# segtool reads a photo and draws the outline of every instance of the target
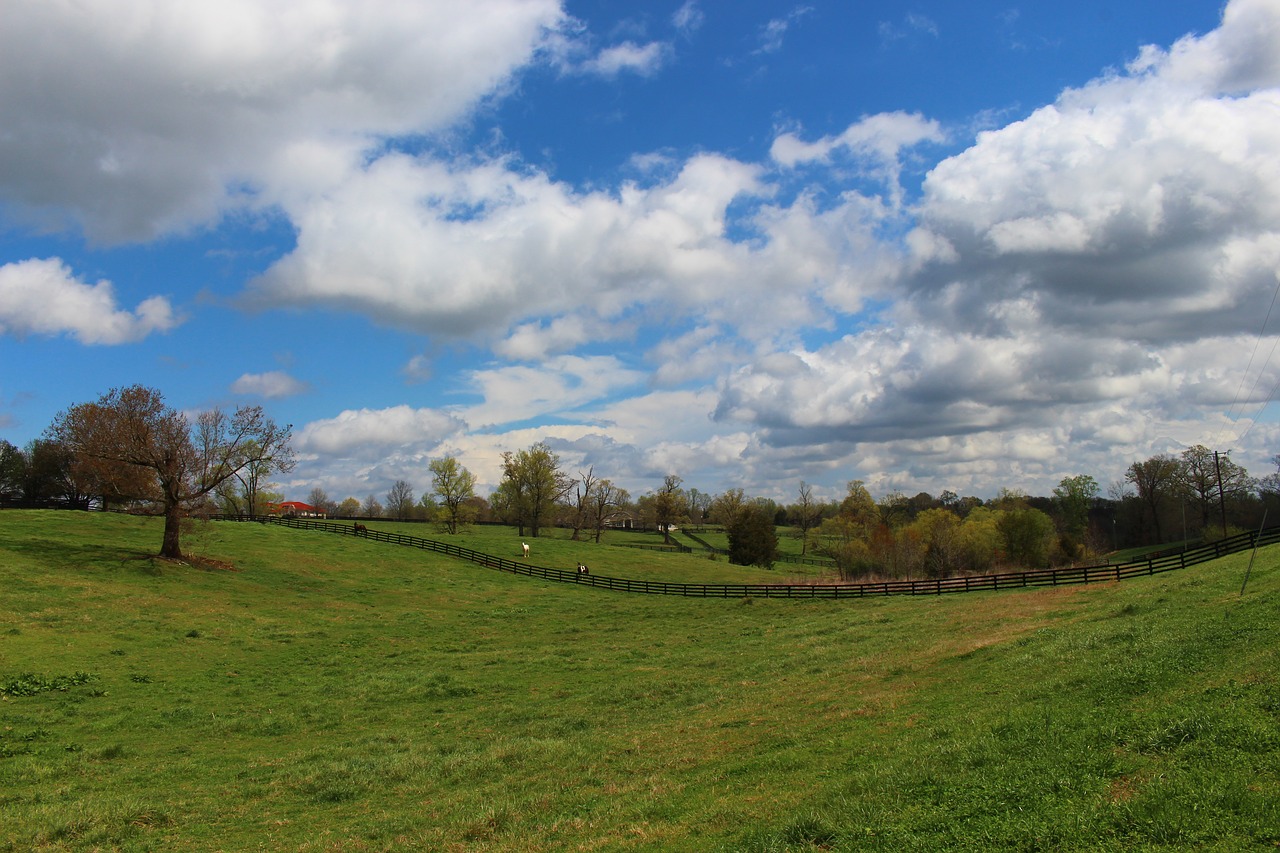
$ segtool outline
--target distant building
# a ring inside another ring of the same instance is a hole
[[[277,503],[267,503],[268,514],[286,517],[315,518],[323,518],[327,517],[324,510],[301,502],[293,501],[288,501]]]

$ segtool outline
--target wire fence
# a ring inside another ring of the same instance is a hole
[[[368,529],[367,526],[288,517],[215,515],[214,520],[271,523],[293,528],[362,537],[373,541],[426,550],[513,574],[616,591],[656,595],[726,598],[848,599],[900,595],[930,595],[1119,581],[1176,570],[1280,541],[1280,527],[1244,533],[1190,549],[1152,554],[1129,562],[971,576],[862,583],[800,584],[696,584],[620,578],[581,573],[576,570],[542,567],[420,537]]]

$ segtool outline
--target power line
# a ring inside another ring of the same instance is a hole
[[[1239,416],[1233,418],[1232,413],[1241,397],[1241,393],[1251,369],[1259,348],[1265,335],[1266,329],[1280,293],[1280,275],[1277,275],[1275,289],[1248,363],[1243,373],[1233,401],[1227,412],[1227,420],[1234,426]],[[1269,393],[1266,400],[1251,420],[1245,432],[1237,435],[1234,441],[1239,442],[1246,436],[1267,406],[1271,403],[1280,387],[1280,380]],[[1249,391],[1249,397],[1252,397],[1268,368],[1280,342],[1279,338],[1273,344],[1269,353]],[[1225,426],[1214,445],[1221,445],[1225,434]]]

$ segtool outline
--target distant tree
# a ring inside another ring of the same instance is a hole
[[[617,515],[630,498],[628,491],[616,486],[608,479],[596,480],[588,496],[590,516],[596,543],[600,542],[602,532],[607,523]]]
[[[958,536],[964,566],[970,572],[983,572],[992,570],[995,566],[1003,545],[1003,540],[998,525],[1001,512],[986,507],[978,506],[972,508],[965,517]]]
[[[839,513],[824,520],[820,526],[820,544],[817,550],[834,561],[838,575],[842,580],[851,581],[863,579],[875,572],[880,567],[871,550],[864,526],[848,514]]]
[[[738,565],[751,565],[771,569],[778,556],[778,545],[773,508],[770,504],[762,502],[749,502],[739,511],[727,528],[729,547],[729,562]]]
[[[1235,501],[1254,493],[1259,485],[1249,476],[1246,469],[1230,460],[1228,454],[1215,452],[1202,445],[1195,445],[1184,450],[1180,459],[1182,484],[1186,494],[1198,512],[1201,530],[1209,530],[1212,516],[1217,509],[1225,516],[1225,506],[1228,501]]]
[[[266,486],[266,480],[272,473],[292,470],[294,463],[292,450],[289,446],[263,449],[251,438],[240,451],[235,478],[240,484],[246,512],[253,515],[262,514],[265,508],[265,501],[260,493]]]
[[[578,541],[581,537],[581,530],[590,523],[592,507],[592,497],[597,487],[599,480],[594,474],[594,466],[590,466],[586,472],[579,471],[579,475],[567,497],[568,503],[567,521],[572,531],[571,540]]]
[[[365,500],[362,505],[361,510],[362,515],[369,518],[379,518],[383,516],[384,510],[382,505],[374,495],[370,494]]]
[[[1042,511],[1030,508],[1002,510],[996,525],[1002,537],[1006,558],[1014,565],[1028,568],[1042,568],[1048,566],[1053,546],[1054,527],[1052,519]]]
[[[25,502],[33,506],[54,500],[64,500],[74,506],[84,506],[87,502],[85,477],[76,475],[84,470],[74,464],[74,454],[60,441],[44,438],[31,441],[22,449],[13,448],[4,452],[9,458],[2,463],[7,470],[5,476],[9,483],[8,490],[18,495]]]
[[[746,504],[745,492],[740,488],[730,489],[719,495],[712,501],[709,511],[709,519],[715,523],[728,527],[735,520],[737,515]]]
[[[938,507],[924,510],[917,515],[911,526],[922,546],[921,567],[925,576],[929,578],[945,578],[961,570],[965,562],[964,542],[961,534],[962,520],[951,510]]]
[[[410,485],[404,480],[396,480],[386,496],[385,514],[400,521],[412,517],[415,501],[414,492]]]
[[[654,495],[653,508],[658,529],[662,532],[665,542],[670,543],[670,527],[683,519],[687,513],[687,505],[685,493],[681,487],[683,482],[681,478],[672,474],[665,475],[663,484]]]
[[[1157,544],[1164,542],[1161,520],[1162,513],[1166,504],[1176,496],[1181,485],[1182,467],[1178,459],[1163,453],[1143,461],[1132,463],[1126,472],[1126,480],[1134,486],[1143,505],[1150,513]]]
[[[355,517],[361,514],[361,504],[359,500],[353,497],[346,497],[336,508],[335,514],[341,517]]]
[[[913,521],[922,513],[928,510],[940,507],[939,500],[934,498],[930,493],[921,491],[912,497],[907,499],[906,504],[910,517]]]
[[[707,517],[714,497],[693,487],[687,490],[687,505],[690,522],[694,524],[701,524]]]
[[[313,507],[319,512],[327,516],[333,513],[335,505],[329,497],[323,487],[315,486],[309,493],[306,503]]]
[[[1098,483],[1089,475],[1082,474],[1065,478],[1053,490],[1056,505],[1065,533],[1076,542],[1082,542],[1088,525],[1089,511],[1100,490]]]
[[[877,505],[881,524],[887,527],[892,528],[907,524],[913,517],[911,500],[899,491],[895,490],[886,495]]]
[[[232,417],[217,409],[199,414],[193,425],[182,414],[166,406],[159,391],[138,385],[110,390],[95,402],[76,405],[56,416],[48,435],[66,446],[102,482],[130,482],[140,467],[154,473],[165,518],[161,557],[181,559],[181,522],[185,509],[201,501],[247,465],[267,457],[278,468],[292,463],[290,426],[279,427],[257,406],[239,407]]]
[[[814,498],[812,488],[808,483],[801,481],[799,485],[797,502],[792,506],[788,514],[791,525],[798,530],[802,543],[802,556],[806,555],[808,544],[809,532],[820,524],[822,515],[821,505]]]
[[[861,480],[853,480],[848,483],[846,496],[840,504],[839,515],[849,521],[864,540],[870,540],[872,533],[881,523],[881,511]]]
[[[454,457],[450,456],[434,460],[428,464],[432,475],[432,495],[438,499],[437,517],[450,534],[457,534],[461,525],[468,523],[473,516],[473,511],[468,501],[475,497],[474,491],[475,481],[474,475]]]
[[[0,440],[0,496],[16,496],[21,490],[22,471],[25,465],[25,461],[22,457],[21,452],[17,447],[6,440]]]
[[[561,471],[559,457],[544,443],[539,442],[527,450],[516,453],[507,452],[503,454],[503,480],[495,494],[495,502],[499,504],[507,517],[515,521],[522,537],[528,527],[530,537],[537,537],[541,528],[553,516],[556,504],[572,489],[574,481]]]

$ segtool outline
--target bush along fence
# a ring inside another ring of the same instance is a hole
[[[214,520],[245,521],[277,524],[293,528],[359,536],[375,541],[427,550],[514,574],[625,592],[693,597],[741,598],[748,597],[779,598],[859,598],[894,595],[931,595],[1116,581],[1164,573],[1266,545],[1280,543],[1280,527],[1245,533],[1187,550],[1152,555],[1124,563],[945,578],[862,583],[804,584],[695,584],[636,580],[580,573],[575,569],[559,569],[534,566],[525,562],[502,558],[439,541],[327,521],[267,516],[213,516]]]
[[[818,566],[830,568],[834,568],[836,564],[831,559],[785,554],[778,554],[774,562],[804,565]],[[679,532],[700,545],[704,550],[720,556],[728,556],[729,550],[713,546],[687,528],[681,528]]]

